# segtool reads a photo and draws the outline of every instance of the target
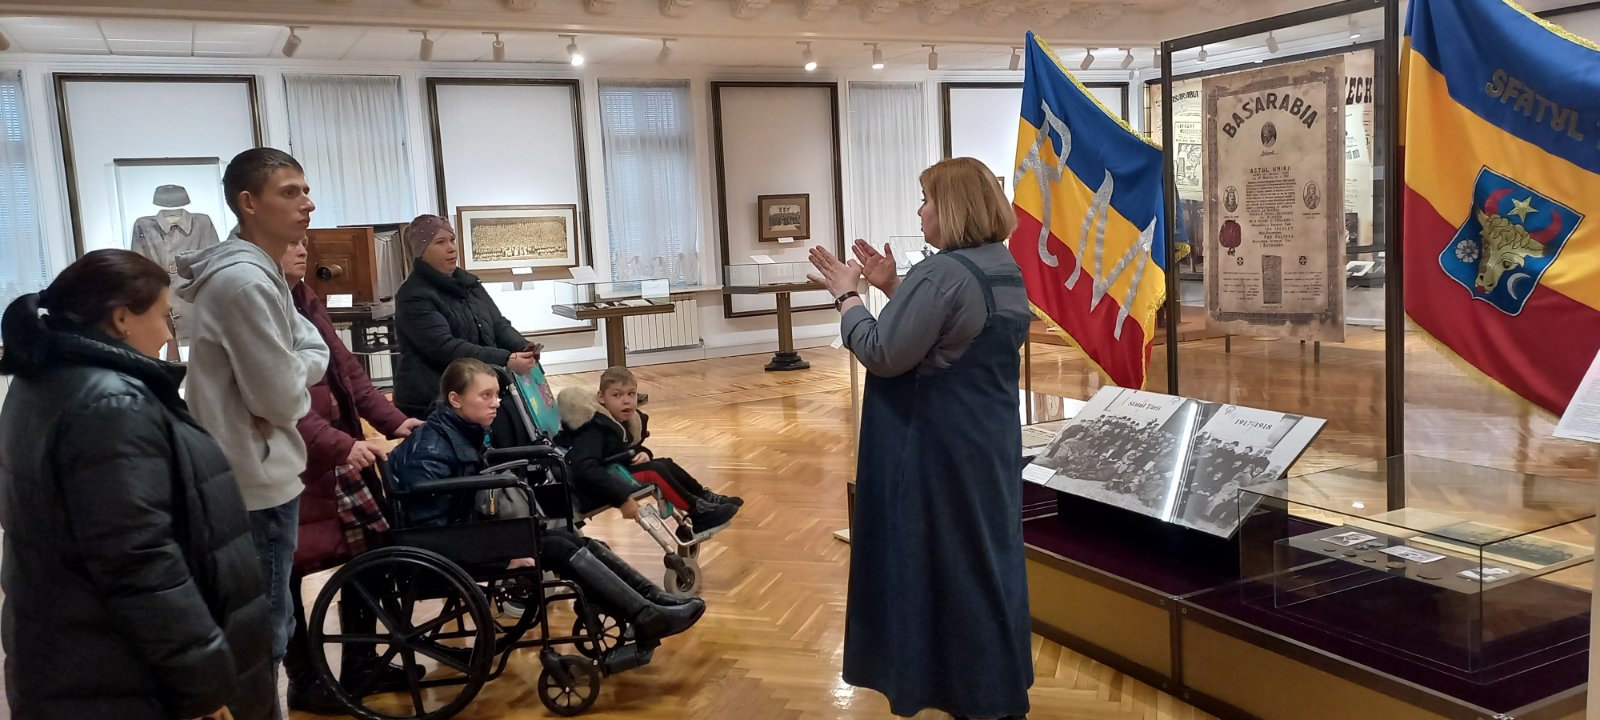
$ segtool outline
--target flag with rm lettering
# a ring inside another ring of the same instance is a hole
[[[1418,328],[1498,385],[1553,413],[1563,412],[1600,346],[1600,225],[1586,217],[1600,211],[1600,48],[1501,0],[1411,0],[1402,49],[1402,155],[1403,163],[1402,242],[1406,313]]]
[[[1021,269],[1034,312],[1068,337],[1109,381],[1124,388],[1144,387],[1158,312],[1167,292],[1162,150],[1108,111],[1066,71],[1047,44],[1028,33],[1027,58],[1013,188],[1018,225],[1009,246]]]

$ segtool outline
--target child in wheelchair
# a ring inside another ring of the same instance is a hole
[[[670,503],[687,515],[697,534],[709,533],[728,524],[744,502],[741,498],[724,496],[706,488],[670,458],[657,458],[642,444],[649,437],[648,416],[637,408],[637,381],[631,372],[625,367],[611,367],[602,374],[597,393],[592,394],[581,388],[567,388],[557,398],[563,431],[554,438],[557,444],[568,449],[567,459],[574,476],[574,490],[579,508],[618,507],[631,519],[639,509],[629,495],[635,486],[615,471],[614,465],[623,465],[633,481],[657,485]]]
[[[489,427],[493,424],[500,405],[500,383],[495,370],[480,361],[464,357],[451,363],[442,375],[440,403],[422,426],[390,454],[390,470],[396,488],[414,487],[419,480],[473,476],[485,468],[484,454],[489,446]],[[705,611],[703,599],[674,597],[637,572],[602,543],[560,528],[546,528],[537,553],[542,566],[577,584],[598,607],[633,626],[635,638],[643,644],[680,633],[692,627]],[[480,511],[477,498],[471,493],[414,497],[404,505],[405,523],[411,527],[436,526],[471,520]],[[512,559],[508,569],[535,566],[533,558]]]

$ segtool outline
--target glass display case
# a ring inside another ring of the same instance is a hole
[[[807,275],[816,271],[809,262],[775,262],[768,264],[742,264],[725,266],[725,287],[730,289],[739,288],[753,288],[760,289],[785,286],[810,285]]]
[[[643,307],[658,303],[670,303],[670,285],[668,280],[661,278],[651,278],[625,281],[593,281],[563,280],[557,281],[561,288],[557,294],[566,302],[559,304],[586,310],[611,309],[629,307]]]
[[[1240,512],[1248,514],[1240,533],[1243,602],[1357,639],[1381,649],[1488,682],[1587,649],[1591,562],[1594,550],[1595,504],[1592,482],[1537,476],[1413,455],[1404,455],[1246,488],[1238,494]]]
[[[898,272],[902,276],[916,263],[938,252],[936,248],[926,243],[924,236],[920,235],[899,235],[889,237],[889,244],[894,253]]]

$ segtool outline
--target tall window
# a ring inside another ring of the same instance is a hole
[[[41,289],[48,281],[42,236],[39,225],[34,173],[30,158],[20,75],[18,71],[0,71],[0,309],[6,306],[18,296]]]
[[[304,166],[317,208],[313,223],[320,228],[351,224],[407,222],[413,217],[412,186],[409,172],[404,114],[399,78],[388,76],[323,75],[286,75],[291,152]]]
[[[600,85],[601,118],[611,258],[613,279],[666,278],[676,285],[700,285],[699,195],[695,190],[692,120],[688,82],[605,82]]]

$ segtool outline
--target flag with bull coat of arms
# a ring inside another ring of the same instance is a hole
[[[1410,0],[1402,59],[1403,223],[1405,311],[1418,328],[1498,384],[1554,414],[1563,412],[1600,345],[1600,96],[1600,49],[1502,0]]]
[[[1162,150],[1107,111],[1064,69],[1049,47],[1030,32],[1014,176],[1014,207],[1019,224],[1010,241],[1010,249],[1021,269],[1034,312],[1068,337],[1109,381],[1121,387],[1142,388],[1146,378],[1158,312],[1166,292],[1165,217],[1162,198]]]

